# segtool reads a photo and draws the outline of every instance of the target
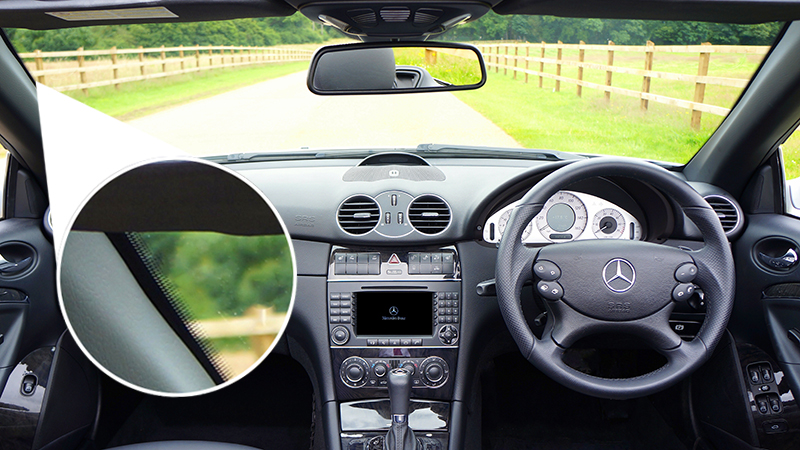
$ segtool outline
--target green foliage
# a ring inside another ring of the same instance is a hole
[[[581,40],[590,44],[605,44],[610,40],[619,45],[643,45],[648,39],[660,45],[690,45],[708,42],[719,45],[771,45],[782,25],[781,23],[765,23],[752,25],[685,22],[564,18],[551,16],[521,16],[517,15],[503,16],[490,12],[478,20],[454,29],[444,35],[443,39],[454,41],[493,40],[515,40],[552,43],[560,40],[566,43],[576,43]]]
[[[252,305],[272,306],[276,312],[286,312],[290,303],[293,278],[293,268],[287,240],[284,235],[268,236],[238,236],[205,232],[159,232],[139,234],[159,261],[163,275],[171,281],[196,319],[204,319],[235,316],[240,316]]]
[[[87,49],[105,49],[113,47],[124,48],[170,46],[216,45],[261,46],[322,42],[334,36],[332,31],[312,22],[300,14],[285,17],[255,18],[205,22],[150,24],[137,24],[46,30],[5,29],[17,52],[28,52],[38,49],[44,51],[57,51],[74,50],[81,46]]]

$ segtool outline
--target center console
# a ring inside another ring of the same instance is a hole
[[[425,438],[424,449],[446,450],[449,430],[449,416],[460,334],[462,290],[458,255],[454,246],[447,247],[403,250],[369,250],[334,247],[330,256],[327,285],[327,298],[330,344],[337,397],[340,403],[340,429],[343,449],[358,450],[377,447],[390,425],[391,417],[387,388],[389,370],[402,367],[411,373],[411,400],[409,422],[414,431]]]

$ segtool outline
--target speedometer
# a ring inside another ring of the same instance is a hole
[[[574,194],[564,191],[559,191],[546,202],[542,210],[536,217],[536,225],[543,237],[553,242],[563,242],[573,240],[582,234],[586,227],[588,222],[587,210],[583,202]]]

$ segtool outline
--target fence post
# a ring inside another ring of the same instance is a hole
[[[428,65],[435,65],[437,62],[437,53],[433,50],[426,48],[424,52],[425,63]]]
[[[196,66],[199,70],[201,62],[200,59],[200,46],[201,45],[197,44],[195,50],[195,54]]]
[[[519,51],[518,53],[519,48],[518,45],[515,45],[514,60],[513,79],[516,79],[517,77],[518,56]]]
[[[497,44],[495,57],[496,61],[495,60],[496,66],[495,64],[496,73],[499,73],[500,57],[500,45],[498,45]]]
[[[705,77],[708,73],[710,58],[710,52],[701,52],[699,57],[698,74],[699,77]],[[694,103],[703,103],[706,84],[705,83],[695,82]],[[691,125],[694,130],[700,129],[702,113],[703,112],[692,109]],[[704,46],[711,46],[710,42],[700,44]]]
[[[508,44],[504,44],[504,60],[503,58],[504,64],[503,62],[504,70],[504,75],[507,75],[508,61],[509,46]]]
[[[209,67],[213,66],[213,50],[211,45],[209,45],[208,53],[209,57]]]
[[[185,70],[185,66],[183,45],[181,45],[183,44],[179,45],[180,51],[179,49],[180,67],[181,71]]]
[[[645,58],[645,71],[652,71],[654,48],[654,43],[648,40],[646,45],[647,47]],[[645,75],[643,78],[642,93],[649,93],[651,81],[651,77]],[[647,110],[649,101],[642,97],[640,104],[642,110]]]
[[[84,51],[84,47],[80,47],[76,50],[81,53],[78,56],[79,75],[81,84],[86,83],[86,73],[84,69],[83,70],[84,64],[84,57],[82,53]],[[88,95],[88,88],[81,89],[85,95]]]
[[[35,66],[37,71],[41,71],[45,69],[44,68],[43,59],[41,55],[42,51],[37,49],[34,53],[35,53]],[[44,75],[40,75],[38,76],[37,77],[37,81],[42,84],[45,84],[45,77]]]
[[[161,45],[160,59],[162,60],[162,65],[161,63],[162,68],[162,72],[166,72],[166,59],[165,50],[164,52],[165,45]]]
[[[540,57],[542,60],[545,56],[545,48],[546,44],[544,40],[541,43],[541,53]],[[541,59],[539,65],[539,72],[542,73],[544,72],[544,63]],[[543,88],[543,76],[539,75],[539,88]]]
[[[563,41],[557,41],[558,45],[557,50],[557,60],[556,75],[560,77],[561,73],[562,47]],[[560,92],[560,81],[557,77],[555,85],[555,92]]]
[[[118,77],[118,68],[116,67],[118,62],[117,53],[117,48],[118,47],[114,46],[111,49],[111,59],[113,67],[113,78],[115,81]],[[117,91],[119,88],[119,83],[114,83],[114,87]]]
[[[529,75],[528,73],[529,67],[529,59],[528,59],[530,55],[530,44],[526,43],[526,51],[525,70],[526,68],[525,77],[525,83],[528,83],[528,79]]]
[[[140,45],[138,48],[140,50],[138,54],[139,65],[140,71],[140,75],[144,75],[145,73],[144,58],[143,46]]]
[[[610,87],[612,84],[612,76],[613,72],[611,70],[607,70],[606,72],[605,85]],[[607,66],[613,66],[614,58],[614,51],[610,49],[608,52]],[[609,89],[604,93],[605,101],[610,103],[610,97],[611,93]],[[608,46],[613,46],[615,45],[613,41],[608,41]]]
[[[583,81],[583,73],[584,69],[582,65],[584,61],[585,51],[583,48],[585,42],[581,40],[579,42],[579,53],[578,60],[580,65],[578,67],[578,78],[577,76],[578,81]],[[577,96],[580,97],[582,96],[582,85],[577,83]]]

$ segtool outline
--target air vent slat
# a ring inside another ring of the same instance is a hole
[[[410,8],[403,7],[386,7],[380,10],[380,15],[382,19],[386,22],[391,23],[400,23],[408,21],[411,14]]]
[[[741,219],[739,210],[735,206],[732,201],[724,197],[716,195],[706,196],[705,198],[717,215],[726,234],[729,234],[735,230],[739,224]]]
[[[430,195],[424,195],[414,200],[409,206],[408,215],[409,221],[416,230],[424,234],[436,234],[442,232],[449,226],[451,219],[451,212],[449,206],[440,198]]]
[[[377,226],[380,216],[380,210],[377,203],[373,198],[362,195],[349,198],[341,204],[337,213],[337,220],[340,226],[345,232],[356,235],[362,235],[371,231]]]

